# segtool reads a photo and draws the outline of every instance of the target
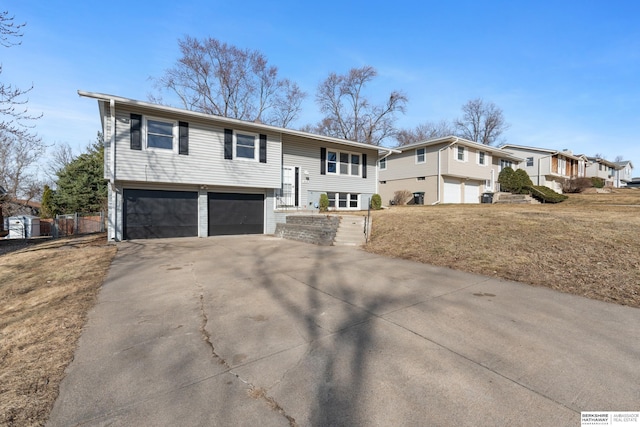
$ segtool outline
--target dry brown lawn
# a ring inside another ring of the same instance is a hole
[[[595,299],[636,307],[640,306],[640,190],[629,189],[607,194],[587,194],[571,195],[567,201],[559,204],[531,205],[457,205],[398,207],[374,213],[372,238],[366,249],[372,252],[546,287]]]
[[[640,190],[620,190],[614,193],[573,195],[566,202],[556,205],[447,205],[431,207],[398,207],[374,213],[373,236],[367,249],[372,252],[524,282],[611,302],[640,308]],[[115,246],[107,244],[105,234],[44,242],[0,255],[0,424],[11,426],[44,425],[56,397],[66,367],[72,359],[79,336],[116,250]]]
[[[49,241],[26,247],[17,251],[0,255],[0,425],[15,426],[44,425],[54,401],[58,394],[58,386],[64,375],[64,370],[72,359],[76,344],[86,320],[87,311],[94,305],[97,294],[116,250],[115,246],[107,244],[105,234]]]

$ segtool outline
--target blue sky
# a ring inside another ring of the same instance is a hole
[[[187,35],[199,38],[212,37],[240,47],[259,50],[280,70],[280,76],[294,80],[309,94],[295,128],[321,118],[313,99],[317,85],[331,71],[342,73],[351,68],[371,64],[380,74],[369,88],[370,99],[381,102],[392,89],[402,90],[409,96],[408,112],[397,120],[400,127],[413,127],[426,120],[452,119],[460,115],[460,106],[470,99],[480,97],[501,107],[510,128],[504,135],[508,143],[563,149],[590,155],[602,152],[610,161],[620,154],[634,163],[636,175],[640,175],[640,22],[640,1],[497,1],[351,2],[330,0],[310,3],[295,1],[268,2],[242,1],[166,1],[140,2],[113,0],[109,2],[20,0],[5,2],[4,7],[20,22],[27,21],[22,45],[0,50],[3,69],[0,80],[21,87],[35,86],[29,97],[29,111],[44,114],[36,129],[47,143],[67,142],[78,152],[94,139],[100,127],[96,101],[77,97],[78,89],[144,100],[154,90],[150,77],[158,77],[178,59],[177,39]]]

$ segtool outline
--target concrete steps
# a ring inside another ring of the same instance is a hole
[[[334,241],[334,246],[360,246],[365,244],[365,239],[364,228],[365,220],[364,216],[348,215],[342,215],[338,229]]]
[[[521,194],[499,193],[497,201],[494,203],[501,204],[539,204],[540,202],[534,199],[530,195]]]

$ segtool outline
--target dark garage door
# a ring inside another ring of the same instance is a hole
[[[208,232],[209,236],[218,235],[251,234],[262,234],[264,230],[264,195],[260,194],[218,193],[208,193]]]
[[[137,239],[198,236],[198,192],[146,190],[124,189],[124,239]]]

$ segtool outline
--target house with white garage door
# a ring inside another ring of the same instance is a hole
[[[365,144],[261,124],[222,117],[100,93],[78,91],[79,95],[97,100],[105,143],[104,176],[108,181],[108,236],[110,240],[197,236],[202,237],[225,234],[273,234],[278,222],[284,222],[287,214],[293,211],[314,211],[323,192],[329,196],[331,210],[367,210],[371,196],[377,192],[378,179],[376,166],[378,158],[395,151]]]
[[[393,199],[396,191],[406,190],[412,193],[424,193],[424,204],[455,203],[480,203],[482,192],[493,192],[498,190],[497,178],[502,168],[509,166],[516,170],[523,159],[503,150],[457,137],[447,136],[395,148],[399,152],[391,152],[382,156],[379,161],[379,193],[384,204],[389,204]]]

